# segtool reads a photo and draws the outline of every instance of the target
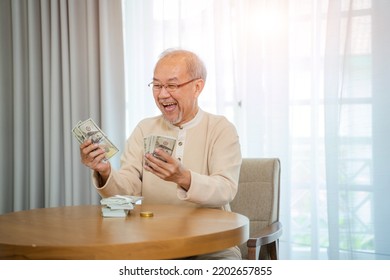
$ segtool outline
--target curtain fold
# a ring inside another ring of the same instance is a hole
[[[13,136],[13,126],[8,124],[13,115],[13,95],[6,92],[8,91],[12,91],[13,87],[12,78],[13,67],[10,61],[10,57],[12,57],[11,27],[11,1],[0,1],[0,38],[5,38],[0,41],[0,104],[7,104],[5,105],[1,105],[0,114],[0,148],[4,151],[0,168],[0,189],[1,193],[0,200],[0,213],[4,213],[8,209],[12,209],[13,189],[13,176],[12,178],[14,161],[13,152],[14,147]]]
[[[339,161],[339,151],[337,147],[339,147],[340,111],[340,101],[342,97],[343,77],[343,62],[346,56],[344,54],[346,41],[342,34],[342,26],[341,7],[339,3],[331,1],[328,8],[327,18],[326,39],[324,68],[324,102],[325,108],[324,113],[325,127],[325,151],[327,195],[327,208],[329,245],[328,252],[329,259],[339,259],[339,247],[340,239],[338,222],[340,218],[340,209],[338,176],[338,170],[340,170]],[[350,21],[351,17],[349,15],[346,22]]]
[[[125,106],[123,70],[124,66],[121,1],[94,0],[72,1],[52,1],[48,0],[12,1],[5,0],[0,3],[0,31],[1,39],[0,52],[1,128],[0,147],[5,153],[4,159],[0,164],[0,213],[34,208],[97,203],[99,198],[91,185],[90,171],[80,163],[78,143],[73,137],[71,130],[78,121],[92,117],[111,138],[116,145],[121,148],[125,140],[124,122],[125,116]]]
[[[373,113],[372,119],[373,151],[373,164],[372,168],[373,172],[374,198],[374,206],[373,212],[377,214],[374,221],[375,239],[375,249],[378,254],[380,259],[389,259],[390,245],[389,239],[390,233],[390,227],[389,223],[390,219],[389,203],[388,199],[390,196],[390,172],[388,172],[390,164],[390,149],[388,144],[388,140],[390,136],[390,118],[388,113],[390,106],[390,81],[389,77],[390,69],[390,35],[387,31],[389,25],[388,14],[390,10],[390,1],[373,1],[372,40],[372,51],[373,55],[372,60],[373,67],[372,71]]]

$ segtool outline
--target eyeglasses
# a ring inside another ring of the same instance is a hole
[[[150,86],[154,92],[159,92],[161,91],[163,87],[170,93],[174,92],[175,91],[179,88],[184,86],[200,78],[196,78],[181,84],[169,83],[164,85],[164,84],[157,83],[154,81],[148,84],[149,88]]]

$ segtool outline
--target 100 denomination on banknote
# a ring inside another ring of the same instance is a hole
[[[175,138],[167,136],[151,135],[153,136],[145,137],[144,140],[144,147],[145,153],[150,153],[154,156],[158,158],[162,159],[155,154],[155,149],[159,148],[163,150],[169,154],[170,155],[172,155],[175,146],[176,140]]]

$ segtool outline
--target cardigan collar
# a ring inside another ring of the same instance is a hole
[[[197,113],[193,119],[188,122],[187,122],[180,126],[176,126],[167,121],[166,122],[170,128],[177,130],[188,129],[189,129],[199,124],[201,121],[204,115],[204,111],[203,110],[199,108],[198,112]]]

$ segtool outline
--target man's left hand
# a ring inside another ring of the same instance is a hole
[[[188,191],[191,183],[191,172],[186,168],[183,165],[180,161],[174,158],[167,153],[161,149],[156,149],[153,154],[149,153],[145,155],[145,164],[144,169],[154,174],[164,180],[174,182],[180,186],[184,189]]]

